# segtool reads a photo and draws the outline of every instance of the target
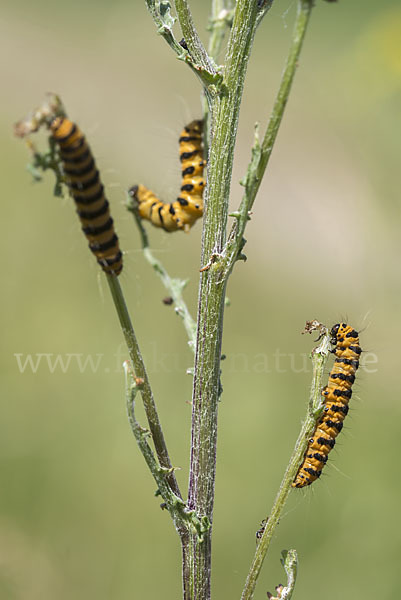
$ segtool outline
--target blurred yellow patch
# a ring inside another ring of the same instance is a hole
[[[369,79],[369,93],[372,99],[381,96],[386,96],[395,92],[401,85],[401,9],[397,7],[385,12],[373,19],[357,38],[355,48],[355,60],[357,71]]]

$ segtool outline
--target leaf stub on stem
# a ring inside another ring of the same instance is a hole
[[[271,600],[290,600],[294,591],[297,573],[297,564],[298,562],[296,550],[292,549],[293,550],[282,550],[282,557],[280,561],[283,566],[287,576],[287,586],[280,584],[275,588],[276,594],[275,596],[269,592],[267,592],[267,597]]]

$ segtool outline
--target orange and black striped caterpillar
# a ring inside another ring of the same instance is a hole
[[[182,173],[181,192],[179,197],[174,202],[168,203],[161,200],[150,190],[141,184],[132,186],[129,190],[129,194],[137,204],[139,214],[141,218],[151,221],[154,226],[163,228],[167,233],[181,229],[187,232],[197,220],[203,216],[203,190],[205,186],[205,180],[203,176],[203,170],[206,163],[203,159],[202,136],[203,121],[195,120],[186,126],[180,134],[179,143],[179,150]]]
[[[318,421],[313,436],[310,440],[303,461],[291,486],[301,488],[309,485],[319,478],[323,468],[327,461],[329,453],[335,444],[335,439],[342,429],[344,420],[349,410],[348,404],[352,394],[352,386],[355,380],[355,373],[359,366],[359,358],[362,351],[359,345],[359,334],[350,326],[344,323],[340,323],[333,326],[330,332],[332,344],[336,346],[333,351],[336,357],[334,365],[329,377],[328,385],[323,388],[324,405],[323,412]]]
[[[58,146],[66,183],[76,204],[77,212],[81,222],[83,231],[89,242],[89,248],[96,257],[99,264],[106,273],[119,275],[123,269],[122,257],[117,236],[114,229],[113,220],[110,215],[109,204],[104,194],[104,189],[89,146],[78,126],[66,118],[57,116],[50,123],[50,129],[52,137]]]

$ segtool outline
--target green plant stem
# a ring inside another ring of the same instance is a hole
[[[189,340],[189,345],[192,350],[195,351],[196,332],[196,324],[190,313],[186,303],[183,298],[182,293],[187,284],[187,280],[183,280],[175,278],[171,278],[160,261],[155,258],[149,248],[144,248],[144,255],[146,259],[151,265],[160,278],[173,299],[176,313],[181,317]]]
[[[150,13],[157,28],[158,33],[161,35],[177,55],[178,59],[184,60],[186,53],[180,44],[176,40],[172,32],[171,27],[173,23],[173,20],[169,23],[162,19],[159,11],[156,5],[155,0],[145,0],[149,13]]]
[[[208,28],[210,32],[208,51],[210,58],[217,63],[221,50],[226,32],[232,25],[233,11],[228,0],[212,0],[212,5]],[[210,134],[211,126],[210,119],[209,100],[207,96],[202,98],[204,126],[204,156],[208,158],[210,145]]]
[[[174,473],[167,449],[148,377],[140,350],[128,311],[118,277],[112,275],[106,274],[107,279],[116,310],[118,315],[123,334],[127,345],[135,376],[143,381],[140,391],[157,456],[161,467],[170,471],[166,478],[172,490],[177,496],[182,497]]]
[[[312,353],[312,363],[313,371],[311,388],[306,417],[302,425],[300,433],[269,516],[255,553],[241,598],[243,600],[250,600],[253,596],[262,565],[288,496],[300,464],[303,459],[309,440],[315,430],[317,421],[321,413],[323,403],[321,394],[324,369],[330,350],[330,334],[326,331],[321,343]]]
[[[264,138],[261,147],[261,158],[256,176],[257,187],[253,194],[253,198],[256,195],[272,152],[288,99],[296,71],[299,64],[299,58],[313,6],[314,6],[314,0],[298,0],[297,11],[291,46],[282,77],[278,93]]]
[[[249,212],[252,208],[274,146],[283,116],[299,61],[300,54],[313,6],[313,0],[298,0],[297,12],[290,49],[286,62],[278,92],[267,128],[261,145],[256,137],[253,152],[253,156],[244,179],[245,192],[238,211],[235,215],[237,219],[230,233],[225,254],[227,270],[231,270],[242,248],[242,240],[248,219]]]
[[[244,79],[256,27],[257,4],[253,0],[237,0],[226,58],[225,80],[226,92],[214,98],[211,105],[213,129],[208,164],[208,187],[206,194],[202,241],[201,264],[210,268],[202,272],[200,284],[193,401],[191,454],[188,506],[200,516],[205,516],[212,522],[214,498],[216,455],[218,399],[221,392],[220,381],[220,362],[226,281],[218,258],[225,243],[228,205],[234,149],[240,104],[242,96]],[[189,600],[208,600],[210,596],[211,548],[211,530],[208,530],[201,544],[194,536],[190,536],[189,545],[184,550],[184,599]]]
[[[295,588],[296,579],[297,575],[298,559],[296,550],[292,549],[286,551],[282,551],[282,557],[281,561],[287,576],[287,585],[283,589],[280,597],[284,600],[291,600],[292,595]]]
[[[187,44],[191,55],[197,64],[211,73],[215,72],[214,67],[201,41],[194,24],[187,0],[174,0],[175,7],[185,41]]]
[[[164,501],[162,508],[166,508],[170,514],[181,539],[187,537],[190,531],[201,538],[204,532],[209,526],[208,522],[203,522],[199,520],[194,512],[188,510],[187,506],[183,500],[173,492],[168,482],[168,476],[171,472],[171,469],[165,469],[159,465],[147,440],[150,434],[148,430],[141,427],[138,422],[135,415],[135,397],[142,387],[143,383],[136,380],[132,373],[129,361],[125,361],[124,365],[126,384],[126,403],[127,413],[130,425],[138,446],[157,485],[157,495],[160,495]]]
[[[155,258],[150,248],[148,236],[137,210],[128,195],[127,204],[127,209],[132,213],[138,228],[140,235],[143,252],[146,259],[160,278],[166,289],[173,299],[176,312],[182,320],[189,339],[189,345],[193,351],[195,350],[196,332],[196,324],[190,313],[186,303],[183,298],[182,292],[186,286],[187,281],[175,278],[171,278],[163,265],[159,260]]]
[[[231,26],[233,13],[229,8],[226,0],[212,0],[212,5],[209,28],[210,32],[208,51],[209,55],[217,62],[219,57],[227,29]]]
[[[171,6],[169,0],[164,0],[160,3],[153,0],[145,0],[149,12],[157,28],[158,33],[162,36],[175,53],[178,59],[186,62],[199,79],[207,92],[208,95],[214,93],[214,86],[218,87],[221,82],[221,77],[216,71],[205,51],[193,25],[192,18],[185,1],[181,0],[180,11],[180,21],[182,29],[186,31],[190,38],[190,42],[189,47],[193,53],[189,52],[180,45],[175,38],[173,33],[172,28],[176,19],[171,15]],[[199,58],[199,63],[195,58]]]
[[[141,427],[138,423],[135,416],[135,396],[142,386],[133,381],[130,372],[128,360],[124,364],[126,380],[126,405],[129,422],[139,448],[153,476],[158,487],[158,491],[164,500],[167,508],[171,514],[178,530],[180,530],[179,515],[177,515],[177,504],[184,506],[182,499],[174,494],[167,482],[166,477],[169,473],[168,469],[160,467],[147,441],[149,435],[149,431]]]
[[[293,549],[287,550],[281,551],[282,557],[280,561],[283,566],[287,576],[287,585],[285,586],[282,585],[276,586],[276,597],[282,600],[291,600],[292,594],[294,590],[296,581],[298,561],[297,552]],[[269,599],[271,596],[268,592]]]

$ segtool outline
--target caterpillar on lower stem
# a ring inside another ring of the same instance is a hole
[[[89,242],[89,248],[96,257],[99,264],[106,273],[119,275],[123,269],[122,257],[117,236],[114,229],[113,220],[110,215],[109,204],[104,194],[104,189],[90,148],[84,136],[76,124],[64,117],[55,117],[51,122],[49,127],[53,138],[58,145],[65,179],[76,205],[83,231]]]
[[[349,410],[348,404],[352,394],[352,386],[355,380],[355,374],[359,366],[359,357],[362,351],[359,345],[359,334],[350,326],[344,323],[340,323],[333,326],[330,332],[334,347],[335,362],[329,377],[328,385],[323,388],[324,404],[323,412],[318,421],[313,435],[306,450],[303,462],[300,466],[292,486],[299,488],[306,487],[320,477],[323,468],[327,461],[329,453],[335,444],[335,439],[342,429],[344,420]]]
[[[203,170],[206,163],[203,159],[202,136],[203,120],[194,120],[186,126],[180,134],[179,143],[179,154],[182,167],[182,177],[180,195],[174,202],[168,203],[161,200],[150,190],[141,184],[132,186],[129,190],[129,194],[137,204],[139,214],[141,218],[148,220],[156,227],[160,227],[169,232],[181,229],[188,232],[192,226],[203,214],[203,190],[205,186],[205,180],[203,176]]]

